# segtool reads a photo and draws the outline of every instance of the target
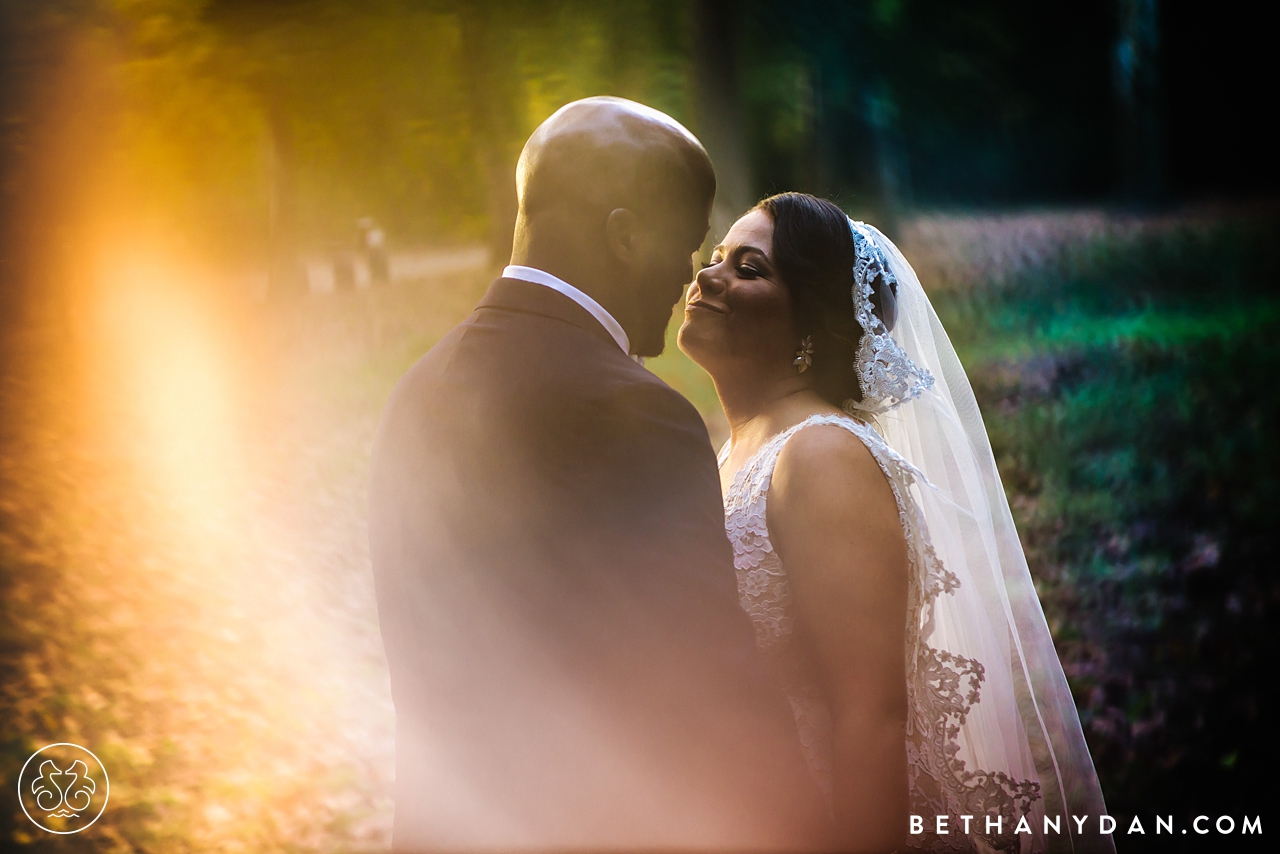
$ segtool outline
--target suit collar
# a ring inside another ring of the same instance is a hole
[[[545,316],[570,323],[606,341],[613,347],[618,347],[617,342],[607,329],[584,308],[568,296],[543,285],[512,278],[499,278],[492,282],[476,309],[495,308]]]

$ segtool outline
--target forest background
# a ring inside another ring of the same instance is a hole
[[[1260,14],[1250,4],[1091,0],[1065,5],[919,1],[425,0],[2,0],[0,13],[0,671],[0,775],[8,792],[30,752],[54,740],[91,744],[112,774],[112,805],[91,831],[62,840],[36,830],[13,803],[0,807],[0,843],[42,851],[377,850],[386,846],[390,812],[391,710],[368,573],[362,504],[369,438],[392,383],[440,334],[466,315],[510,247],[516,156],[532,128],[567,100],[603,92],[667,110],[706,142],[721,178],[712,236],[763,194],[795,188],[825,196],[887,231],[916,265],[971,375],[1113,816],[1141,816],[1147,832],[1118,839],[1121,850],[1206,850],[1203,838],[1154,839],[1153,815],[1267,817],[1278,793],[1266,672],[1276,659],[1277,368],[1280,364],[1279,177],[1268,120],[1277,80]],[[717,440],[724,424],[706,375],[674,351],[649,366],[698,405]],[[373,282],[356,223],[376,220],[392,260],[389,284]]]

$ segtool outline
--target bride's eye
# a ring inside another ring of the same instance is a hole
[[[742,265],[737,268],[737,272],[740,277],[746,279],[753,279],[759,276],[759,271],[749,266]]]

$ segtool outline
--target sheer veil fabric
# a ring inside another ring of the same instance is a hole
[[[923,600],[914,602],[908,622],[910,693],[917,730],[908,745],[912,780],[911,813],[923,816],[923,834],[910,836],[908,844],[938,850],[972,850],[974,837],[963,835],[960,816],[970,814],[979,839],[1025,851],[1114,852],[1112,838],[1098,831],[1106,808],[1079,718],[1032,581],[975,396],[963,368],[912,267],[889,239],[872,226],[850,223],[880,254],[889,279],[897,279],[896,316],[891,335],[906,357],[934,381],[924,383],[918,395],[875,413],[847,405],[847,411],[873,426],[888,446],[915,471],[910,491],[922,517],[928,559],[913,567]],[[1004,814],[1000,833],[984,834],[984,811]],[[948,834],[937,834],[936,815],[949,815]],[[1024,814],[1031,833],[1014,832]]]

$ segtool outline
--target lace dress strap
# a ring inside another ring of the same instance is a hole
[[[810,426],[827,425],[842,427],[857,436],[868,449],[889,478],[927,483],[920,472],[903,459],[884,442],[874,428],[865,422],[845,414],[820,414],[811,416],[770,438],[743,467],[735,476],[734,481],[726,496],[726,511],[763,499],[768,489],[779,456],[788,441],[797,433]],[[723,466],[731,450],[731,442],[726,442],[718,456],[718,465]]]
[[[729,495],[739,493],[750,484],[751,488],[751,500],[759,498],[767,491],[769,481],[778,456],[787,439],[806,424],[802,422],[770,438],[735,475],[733,484],[730,488]],[[726,442],[721,452],[719,462],[721,466],[726,462],[731,451],[731,442]]]

